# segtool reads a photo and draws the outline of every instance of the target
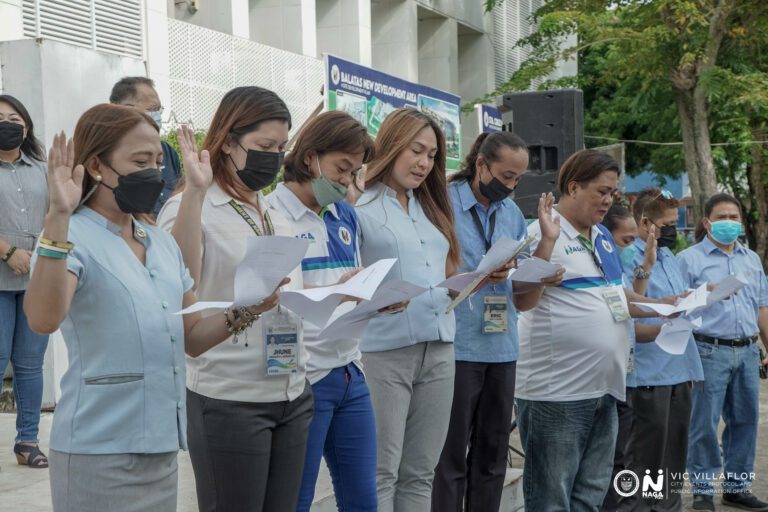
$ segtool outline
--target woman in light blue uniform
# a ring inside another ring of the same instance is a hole
[[[399,109],[386,116],[377,135],[375,148],[376,156],[369,166],[365,193],[356,203],[361,232],[361,258],[364,266],[385,258],[398,258],[388,278],[406,280],[424,288],[426,292],[412,300],[405,312],[374,318],[367,327],[361,345],[362,352],[376,417],[377,445],[377,486],[380,511],[426,512],[430,509],[433,476],[447,432],[453,395],[454,363],[453,343],[455,331],[454,313],[446,311],[451,301],[447,290],[437,286],[455,271],[459,258],[459,251],[445,176],[445,139],[438,125],[431,117],[412,109]]]
[[[148,116],[124,106],[98,105],[86,111],[77,123],[73,140],[67,142],[63,133],[56,136],[49,157],[49,210],[35,256],[34,268],[24,305],[32,330],[48,334],[61,327],[71,363],[61,381],[62,396],[54,416],[51,438],[50,469],[54,512],[101,512],[105,510],[161,512],[177,510],[177,450],[186,448],[185,372],[184,353],[195,356],[218,344],[278,301],[274,294],[259,307],[242,308],[202,319],[199,313],[180,317],[175,313],[197,301],[179,249],[172,237],[143,220],[162,190],[162,149],[157,128]],[[187,164],[188,179],[196,179],[199,168]]]

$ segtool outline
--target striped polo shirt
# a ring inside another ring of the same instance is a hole
[[[284,183],[280,183],[267,198],[268,203],[282,213],[292,226],[295,236],[309,240],[309,247],[302,262],[302,273],[304,284],[311,286],[323,286],[336,284],[343,275],[359,266],[359,251],[357,215],[353,207],[342,201],[323,208],[319,214],[306,207],[301,201]],[[354,362],[360,366],[359,339],[320,339],[318,335],[324,326],[317,326],[304,319],[304,342],[309,355],[307,363],[307,373],[310,383],[315,383],[327,375],[331,370]],[[345,302],[337,308],[330,321],[354,308],[355,302]]]
[[[624,401],[626,368],[630,345],[630,320],[616,322],[603,294],[612,288],[620,293],[621,300],[626,304],[622,283],[622,270],[616,246],[606,227],[592,226],[589,239],[585,239],[564,217],[560,216],[561,230],[550,261],[564,267],[566,271],[562,283],[556,287],[546,287],[537,306],[522,314],[518,325],[520,337],[520,352],[517,365],[516,396],[523,399],[547,401],[571,401],[596,398],[609,394],[620,400]],[[541,237],[539,222],[529,225],[529,234]]]

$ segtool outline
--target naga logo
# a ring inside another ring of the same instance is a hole
[[[642,497],[644,498],[663,499],[664,497],[662,490],[664,486],[664,479],[663,470],[659,469],[655,482],[651,476],[651,470],[646,469],[642,484]]]

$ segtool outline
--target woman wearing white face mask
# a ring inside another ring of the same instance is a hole
[[[273,305],[267,304],[255,312],[267,319],[258,318],[239,340],[222,344],[200,357],[188,359],[188,390],[190,453],[195,473],[199,508],[203,511],[287,511],[295,509],[301,481],[308,429],[312,414],[312,396],[304,368],[306,357],[301,340],[299,320],[283,309],[278,324],[267,313]],[[266,203],[260,190],[272,183],[279,171],[291,123],[290,114],[285,104],[274,92],[258,87],[238,87],[226,93],[213,118],[201,154],[197,156],[191,131],[184,130],[182,149],[185,167],[199,168],[202,172],[188,176],[184,191],[168,201],[158,217],[160,225],[171,231],[178,242],[191,273],[196,278],[200,300],[233,301],[236,268],[244,256],[249,237],[267,235],[294,236],[293,229],[281,213]],[[287,326],[299,368],[267,371],[264,322],[272,326]],[[290,275],[290,287],[302,287],[301,272],[297,267]]]
[[[306,287],[327,286],[346,280],[354,274],[359,264],[358,223],[355,209],[347,203],[348,189],[356,186],[355,180],[361,166],[373,157],[373,142],[364,127],[345,112],[327,112],[317,116],[303,127],[291,152],[285,159],[284,183],[280,183],[267,201],[291,223],[297,236],[311,241],[302,263],[303,280]],[[325,458],[332,477],[338,508],[342,510],[376,511],[376,441],[373,409],[361,362],[358,338],[319,338],[321,327],[304,322],[304,340],[309,354],[307,373],[314,394],[314,414],[310,429],[301,491],[297,511],[310,511],[321,460]],[[332,317],[337,317],[354,308],[354,302],[346,302],[337,308]]]

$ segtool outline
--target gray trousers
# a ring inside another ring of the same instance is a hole
[[[88,455],[72,454],[49,450],[50,480],[54,512],[175,512],[177,508],[177,490],[178,486],[177,465],[177,452],[154,454],[126,454]]]
[[[380,512],[430,512],[431,496],[434,473],[445,441],[450,419],[455,368],[452,343],[428,342],[389,351],[364,353],[362,358],[375,412],[377,433],[377,489]]]

